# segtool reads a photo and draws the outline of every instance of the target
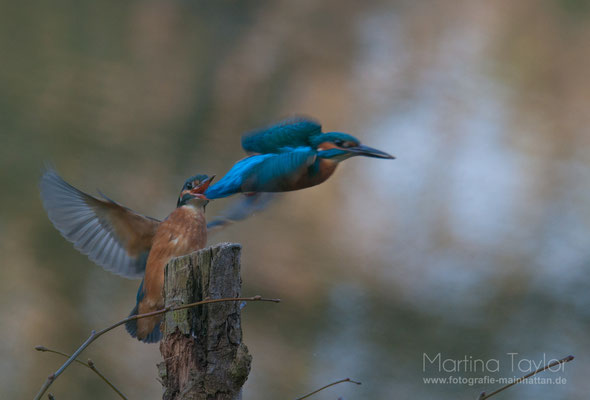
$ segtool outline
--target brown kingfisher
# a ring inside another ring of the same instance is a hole
[[[145,313],[163,308],[164,267],[172,258],[188,254],[205,247],[207,240],[207,226],[205,216],[205,208],[209,201],[204,193],[215,176],[196,175],[186,180],[179,195],[176,208],[166,219],[162,221],[136,213],[101,194],[104,199],[99,199],[81,191],[66,182],[53,169],[48,169],[41,178],[40,187],[42,201],[52,223],[68,241],[72,242],[75,248],[108,271],[129,278],[143,278],[137,294],[136,303],[130,315]],[[158,316],[129,321],[126,325],[127,331],[139,340],[150,343],[161,340],[160,324],[163,317]]]
[[[394,159],[394,157],[382,151],[361,144],[359,140],[350,134],[338,132],[323,133],[319,122],[305,117],[293,117],[261,130],[245,134],[242,139],[242,146],[249,156],[235,163],[228,173],[206,191],[207,197],[211,199],[226,197],[240,192],[245,193],[280,192],[297,190],[317,185],[328,179],[334,172],[340,162],[355,156],[361,156],[385,159]]]

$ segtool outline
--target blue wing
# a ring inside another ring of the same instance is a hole
[[[206,196],[211,199],[226,197],[239,192],[275,192],[292,190],[293,180],[300,176],[302,170],[312,165],[316,159],[317,152],[309,147],[299,147],[279,154],[263,154],[250,156],[236,163],[224,177],[206,191]]]
[[[300,117],[295,117],[284,120],[275,125],[259,130],[245,134],[242,138],[242,146],[245,151],[250,154],[257,153],[261,154],[272,153],[278,153],[284,148],[289,147],[294,148],[296,147],[309,146],[309,137],[316,135],[321,134],[321,126],[318,122],[308,118]]]
[[[68,241],[72,242],[75,248],[106,270],[128,278],[139,278],[143,276],[152,238],[159,225],[158,220],[141,215],[110,200],[103,201],[80,191],[66,182],[53,170],[49,169],[43,175],[40,182],[41,197],[45,208],[52,223]]]
[[[295,182],[308,168],[314,164],[317,156],[317,151],[309,147],[299,147],[283,153],[277,154],[267,158],[253,167],[251,172],[243,184],[243,187],[246,192],[276,192],[292,190]]]

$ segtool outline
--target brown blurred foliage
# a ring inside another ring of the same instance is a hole
[[[245,399],[291,398],[348,375],[363,382],[362,387],[340,385],[316,398],[349,398],[474,398],[489,386],[423,385],[422,357],[424,352],[461,360],[465,356],[505,359],[510,351],[532,359],[576,354],[578,360],[566,368],[567,385],[523,385],[503,394],[505,398],[586,398],[590,387],[585,353],[589,352],[590,268],[590,79],[590,4],[587,0],[459,1],[232,1],[200,2],[151,0],[122,2],[3,2],[0,17],[0,177],[1,181],[0,242],[3,264],[0,274],[0,324],[5,330],[0,346],[0,386],[3,398],[28,398],[61,360],[32,350],[38,343],[70,353],[90,331],[120,319],[132,308],[137,284],[106,273],[79,254],[51,227],[38,198],[37,182],[44,162],[52,162],[67,180],[90,193],[97,188],[136,211],[162,218],[173,208],[183,179],[197,172],[222,174],[241,156],[240,133],[295,113],[319,117],[326,129],[351,132],[368,144],[397,155],[396,162],[355,158],[344,163],[330,181],[313,189],[287,194],[271,209],[210,239],[243,243],[244,293],[283,298],[280,306],[248,305],[243,314],[245,340],[254,356],[253,369],[245,388]],[[161,390],[156,378],[157,347],[134,342],[122,329],[98,342],[87,354],[131,398],[160,398]],[[57,398],[110,398],[109,389],[83,368],[71,368],[52,388]],[[228,203],[220,200],[209,207],[211,216]],[[520,375],[503,369],[501,376]]]

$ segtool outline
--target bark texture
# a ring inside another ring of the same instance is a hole
[[[220,302],[167,313],[165,318],[164,335],[160,348],[164,361],[158,365],[159,374],[164,387],[163,400],[214,400],[230,400],[241,399],[241,389],[247,378],[250,370],[251,358],[246,347],[242,342],[242,335],[240,315],[240,304],[236,302]],[[241,296],[240,259],[241,246],[236,244],[222,243],[173,260],[167,265],[165,274],[165,306],[190,303],[206,299],[237,297]]]

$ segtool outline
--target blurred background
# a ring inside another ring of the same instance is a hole
[[[519,385],[502,394],[502,399],[586,399],[590,390],[590,274],[590,78],[590,2],[585,0],[457,1],[252,1],[4,2],[0,14],[0,183],[2,190],[0,213],[0,327],[0,388],[2,398],[31,398],[51,371],[64,361],[57,356],[32,350],[38,344],[71,353],[93,329],[102,328],[126,316],[133,305],[138,283],[106,273],[72,248],[49,223],[40,202],[37,185],[44,162],[52,162],[67,181],[92,194],[98,190],[141,213],[163,219],[173,208],[183,179],[195,173],[224,174],[242,154],[240,134],[296,113],[318,117],[326,130],[351,132],[366,144],[397,155],[397,161],[357,158],[344,162],[329,181],[315,188],[283,195],[268,211],[209,238],[211,243],[230,241],[243,244],[243,294],[283,298],[282,304],[248,304],[243,313],[244,339],[255,359],[243,393],[245,399],[293,399],[334,380],[349,377],[362,381],[362,386],[343,384],[318,394],[315,399],[472,398],[499,385],[428,385],[423,377],[449,375],[430,367],[423,373],[423,357],[498,359],[504,364],[495,377],[521,375],[508,369],[507,352],[535,362],[575,354],[576,360],[556,375],[567,378],[566,385]],[[84,353],[131,399],[157,399],[162,395],[155,365],[160,359],[158,346],[138,343],[121,328],[100,339]],[[92,372],[73,364],[51,389],[58,399],[117,398]],[[219,200],[207,208],[211,217],[229,203]],[[454,373],[458,376],[481,377],[482,373]]]

